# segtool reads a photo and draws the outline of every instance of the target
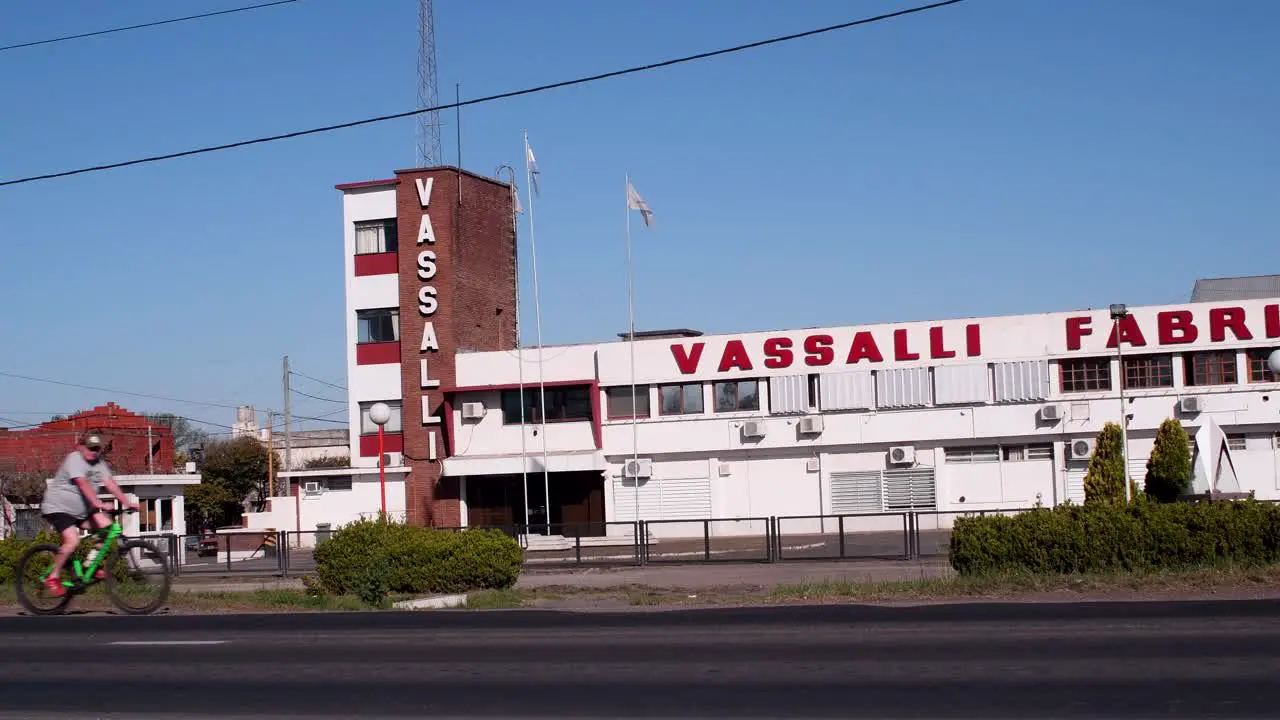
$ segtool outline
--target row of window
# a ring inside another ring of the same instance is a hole
[[[501,394],[501,408],[505,424],[578,421],[592,420],[592,399],[589,385],[547,387],[543,392],[536,386],[525,387],[522,414],[519,390],[504,390]],[[1183,357],[1183,385],[1190,387],[1215,386],[1238,383],[1235,350],[1186,353]],[[1094,357],[1059,360],[1061,393],[1110,391],[1112,387],[1111,358]],[[1157,354],[1124,357],[1124,388],[1128,389],[1174,388],[1173,354]],[[716,413],[753,412],[761,410],[762,381],[756,378],[711,382],[712,411]],[[663,417],[706,414],[703,382],[689,382],[657,385],[657,415]],[[604,388],[606,419],[648,418],[654,416],[649,384],[634,387],[627,385]],[[361,311],[360,334],[361,342],[384,342],[398,339],[398,312]],[[797,396],[789,399],[795,407],[806,412],[819,412],[821,375],[798,376]],[[1276,382],[1280,380],[1266,365],[1269,349],[1247,350],[1247,374],[1249,383]],[[869,399],[860,402],[855,399],[842,405],[822,399],[823,411],[890,405]],[[387,432],[400,432],[399,402],[392,403],[393,417],[386,427]],[[362,433],[375,433],[376,427],[367,417],[367,409],[373,403],[362,403]],[[928,405],[927,399],[902,403],[906,405]],[[774,378],[779,384],[792,378]],[[866,393],[876,393],[875,389],[869,386]],[[545,413],[541,398],[545,391]],[[778,406],[772,411],[783,412]]]
[[[1182,354],[1183,386],[1198,387],[1238,384],[1237,352],[1232,350],[1193,352]],[[1059,360],[1062,393],[1110,391],[1113,385],[1111,360],[1108,356]],[[1175,386],[1173,354],[1149,354],[1123,358],[1123,381],[1125,389],[1144,389],[1171,388]],[[1246,351],[1246,370],[1248,383],[1280,382],[1280,376],[1268,369],[1267,360],[1272,348],[1254,348]]]

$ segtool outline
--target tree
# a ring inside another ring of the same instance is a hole
[[[46,479],[50,473],[30,472],[17,471],[15,462],[10,461],[0,463],[0,499],[7,499],[18,504],[32,504],[41,502],[46,486]]]
[[[1086,504],[1123,504],[1125,500],[1125,491],[1126,474],[1122,450],[1122,431],[1118,424],[1107,422],[1097,437],[1095,449],[1090,461],[1084,483]]]
[[[218,440],[207,443],[204,448],[204,459],[201,469],[202,483],[217,483],[226,489],[236,503],[250,503],[259,508],[267,496],[269,454],[267,446],[256,438],[246,436],[227,440]],[[271,460],[275,467],[280,467],[278,455]]]
[[[239,514],[240,505],[236,498],[220,479],[212,479],[206,480],[202,478],[202,483],[190,487],[185,493],[184,511],[188,532],[196,532],[203,529],[221,527],[231,524]]]
[[[1159,427],[1152,452],[1148,460],[1144,491],[1146,495],[1162,503],[1173,502],[1190,488],[1192,477],[1192,460],[1189,434],[1175,418],[1166,418]]]
[[[156,424],[170,428],[173,436],[175,451],[184,451],[195,445],[207,442],[209,438],[208,432],[196,426],[185,418],[168,413],[146,414],[147,419]]]

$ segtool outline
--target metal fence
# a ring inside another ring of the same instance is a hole
[[[447,532],[479,528],[497,530],[517,540],[524,552],[524,564],[527,570],[563,567],[606,567],[709,563],[767,563],[833,560],[896,561],[943,557],[949,553],[950,528],[956,517],[996,514],[1015,515],[1034,508],[1011,510],[967,511],[907,511],[891,513],[579,523],[532,525],[473,526],[469,528],[436,528]],[[167,557],[178,575],[217,575],[296,576],[315,572],[314,548],[334,532],[324,528],[316,531],[225,531],[201,535],[145,534]]]

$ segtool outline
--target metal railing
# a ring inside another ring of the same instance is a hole
[[[719,563],[768,563],[843,560],[891,562],[948,556],[951,524],[956,517],[995,514],[1015,515],[1035,508],[1010,510],[945,511],[917,510],[886,513],[613,522],[591,522],[530,525],[517,524],[435,528],[440,531],[497,530],[515,539],[523,550],[526,571],[562,567],[603,567]],[[314,547],[337,530],[324,529],[312,531],[226,531],[201,535],[143,534],[164,552],[178,575],[234,575],[287,576],[311,573],[315,568]]]

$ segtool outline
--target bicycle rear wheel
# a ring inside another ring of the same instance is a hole
[[[34,614],[43,615],[60,614],[72,599],[72,593],[68,590],[60,597],[49,595],[43,585],[44,578],[53,565],[53,561],[60,549],[56,544],[38,544],[29,548],[20,558],[15,568],[14,584],[19,602],[28,611]]]
[[[107,591],[114,605],[125,613],[137,615],[150,614],[160,608],[167,599],[170,590],[171,573],[166,556],[151,543],[138,539],[122,541],[111,553],[104,567],[107,571]]]

